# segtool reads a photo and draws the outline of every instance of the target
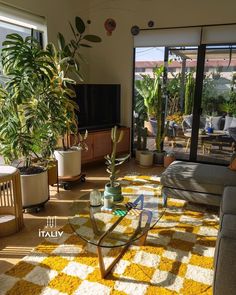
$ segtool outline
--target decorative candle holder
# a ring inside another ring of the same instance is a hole
[[[98,189],[95,189],[91,191],[90,194],[90,205],[94,207],[100,206],[102,202],[102,198],[101,193]]]

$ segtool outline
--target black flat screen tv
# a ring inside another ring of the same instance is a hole
[[[78,117],[79,129],[81,131],[86,130],[99,130],[113,127],[115,125],[119,126],[120,122],[120,84],[78,84],[75,86],[76,96],[76,101],[79,107]]]

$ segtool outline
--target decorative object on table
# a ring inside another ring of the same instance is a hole
[[[114,198],[112,195],[104,195],[103,200],[103,205],[102,210],[112,210]]]
[[[142,210],[141,209],[133,208],[129,210],[127,214],[130,215],[135,216],[139,216],[141,214]]]
[[[100,206],[102,202],[102,198],[101,193],[98,189],[93,189],[90,193],[90,205],[93,206]]]
[[[211,127],[208,127],[207,130],[208,133],[212,134],[214,131],[215,130]]]
[[[113,31],[114,31],[116,27],[116,23],[114,19],[110,18],[109,18],[105,21],[104,26],[105,28],[108,36],[111,36]]]
[[[116,201],[120,201],[122,200],[121,187],[120,183],[117,181],[119,170],[116,170],[116,166],[118,166],[122,164],[128,159],[130,155],[129,154],[119,158],[116,158],[116,156],[117,144],[118,144],[122,141],[124,134],[123,130],[122,129],[118,135],[117,129],[116,125],[111,131],[112,147],[112,151],[111,155],[109,155],[105,156],[107,168],[106,170],[110,175],[110,182],[105,185],[104,197],[104,201],[106,196],[113,196],[113,199],[116,203]]]
[[[135,25],[131,27],[131,34],[134,36],[138,35],[140,31],[140,28],[136,25]]]
[[[127,210],[117,209],[114,211],[113,210],[113,214],[117,216],[123,216],[127,215]]]
[[[169,152],[165,154],[164,159],[164,167],[167,168],[171,163],[175,161],[176,157],[175,158],[175,153],[173,152]]]

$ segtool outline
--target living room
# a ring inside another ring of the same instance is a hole
[[[0,2],[1,82],[4,91],[0,91],[1,116],[0,123],[0,294],[139,294],[235,294],[235,245],[236,211],[234,199],[236,178],[235,173],[235,115],[234,111],[235,29],[235,4],[232,0],[191,2],[182,0],[177,4],[172,1],[78,1],[21,1],[9,0]],[[28,183],[29,175],[19,175],[22,155],[26,156],[26,165],[38,166],[38,153],[41,157],[41,165],[46,165],[44,176],[37,182]],[[20,109],[21,131],[14,136],[14,109]],[[191,108],[184,103],[190,92],[191,77],[194,82]],[[23,37],[33,35],[35,41],[5,36],[16,32]],[[67,99],[74,95],[66,85],[76,81],[75,92],[76,100]],[[31,87],[27,84],[43,63],[44,69],[33,79]],[[32,52],[40,57],[27,65]],[[140,81],[148,81],[149,94],[145,97],[145,86]],[[39,105],[49,91],[48,105]],[[21,132],[29,122],[28,134]],[[142,108],[137,110],[139,101],[141,95]],[[29,71],[38,62],[35,73]],[[44,50],[49,42],[56,45],[47,47],[46,55]],[[54,153],[57,161],[47,158]],[[170,94],[175,85],[178,93]],[[31,146],[31,133],[36,139]],[[68,76],[68,68],[76,70]],[[64,148],[54,151],[57,144]],[[22,79],[17,79],[21,67]],[[26,101],[29,92],[33,100]],[[43,124],[51,132],[46,134]],[[17,97],[20,92],[24,99]],[[69,125],[74,126],[67,132]],[[64,162],[68,156],[68,165]],[[52,103],[53,107],[46,109]]]

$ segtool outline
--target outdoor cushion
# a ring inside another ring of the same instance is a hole
[[[225,120],[224,131],[227,131],[231,124],[233,117],[227,116],[226,115]]]
[[[215,130],[220,130],[221,123],[222,117],[223,116],[219,116],[215,117],[212,117],[211,121],[212,119],[212,128]]]
[[[222,195],[224,190],[224,187],[228,185],[231,186],[236,186],[236,172],[231,170],[224,166],[220,166],[196,163],[192,162],[174,161],[164,172],[161,177],[161,184],[167,187],[180,189],[185,190],[211,194]]]
[[[236,127],[236,118],[232,118],[231,125],[230,123],[230,128],[235,127]]]

